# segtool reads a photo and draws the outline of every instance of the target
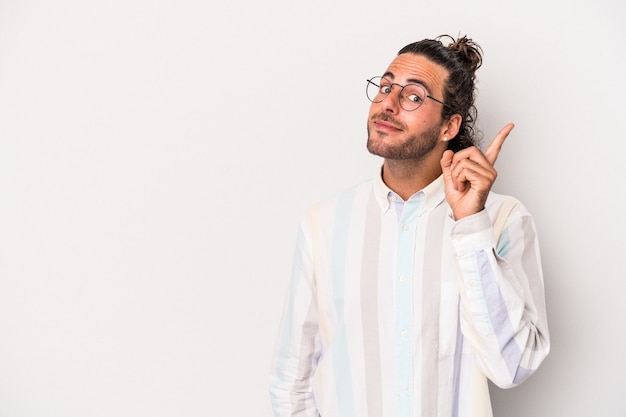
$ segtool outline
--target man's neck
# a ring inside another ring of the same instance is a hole
[[[404,200],[406,201],[413,195],[427,186],[440,176],[442,172],[439,160],[435,163],[422,160],[418,161],[414,160],[394,160],[384,159],[382,178],[384,183]]]

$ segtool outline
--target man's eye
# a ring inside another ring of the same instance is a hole
[[[390,94],[392,89],[391,86],[386,86],[384,85],[380,87],[380,91],[385,94]]]
[[[406,97],[409,101],[416,103],[418,103],[422,102],[423,98],[416,94],[412,94]]]

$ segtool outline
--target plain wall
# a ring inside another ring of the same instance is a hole
[[[519,388],[492,391],[496,417],[626,416],[626,302],[624,191],[625,4],[616,0],[499,2],[341,1],[236,0],[232,2],[120,0],[1,0],[0,5],[0,417],[271,416],[267,387],[269,363],[289,276],[298,222],[305,209],[316,201],[371,176],[381,161],[365,151],[365,79],[381,73],[404,44],[445,33],[469,35],[484,48],[484,65],[479,71],[479,126],[488,142],[507,121],[517,123],[499,156],[496,191],[517,196],[534,214],[541,240],[553,351],[537,374]]]

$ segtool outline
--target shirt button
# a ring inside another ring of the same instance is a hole
[[[407,332],[408,331],[405,330],[401,331],[401,335],[402,337],[406,337],[407,336]]]
[[[409,230],[409,226],[405,224],[404,226],[403,224],[403,229],[404,231],[408,231]]]
[[[405,275],[401,275],[400,278],[399,278],[401,282],[405,282],[406,281],[406,277]]]

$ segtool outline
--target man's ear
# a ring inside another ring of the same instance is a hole
[[[444,122],[442,128],[440,136],[440,141],[447,141],[453,139],[458,134],[462,120],[461,114],[453,114],[448,120]]]

